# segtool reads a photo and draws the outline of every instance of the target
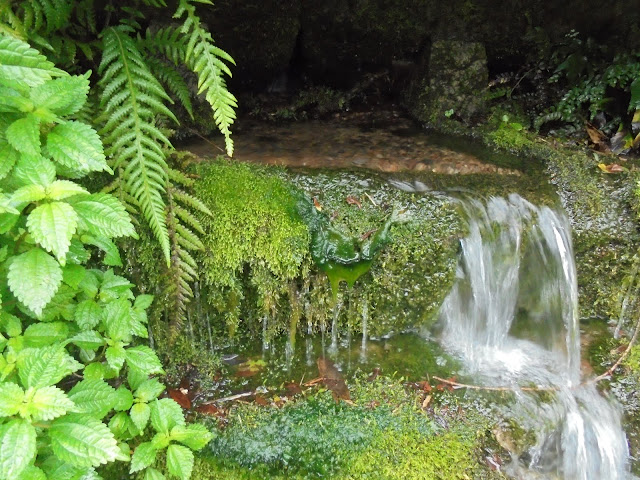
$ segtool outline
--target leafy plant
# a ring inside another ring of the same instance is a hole
[[[192,295],[190,284],[193,278],[194,260],[185,254],[185,244],[199,245],[198,232],[191,230],[189,220],[195,211],[208,211],[197,198],[192,197],[176,211],[172,192],[182,188],[183,182],[177,182],[168,161],[173,150],[167,125],[177,124],[178,120],[167,106],[177,100],[193,119],[192,94],[177,67],[184,66],[197,76],[198,94],[203,94],[212,109],[212,121],[224,136],[227,154],[231,157],[233,150],[230,128],[235,118],[236,99],[227,89],[225,78],[231,71],[225,62],[233,64],[233,60],[227,53],[215,46],[211,35],[202,25],[194,4],[211,4],[206,0],[179,0],[174,18],[182,23],[175,27],[144,30],[141,23],[145,19],[141,9],[167,8],[164,0],[141,0],[130,5],[108,6],[100,13],[92,0],[69,2],[65,0],[24,0],[7,3],[0,11],[0,31],[40,46],[53,62],[77,74],[78,65],[93,64],[99,59],[98,80],[91,92],[97,101],[87,103],[82,111],[73,112],[79,118],[92,119],[104,143],[107,165],[115,171],[117,179],[106,189],[119,197],[131,213],[140,212],[150,227],[159,244],[170,271],[166,277],[170,284],[173,323],[178,326],[184,318],[184,306]],[[98,26],[97,18],[104,19],[104,25]]]
[[[114,238],[136,235],[130,218],[121,201],[108,193],[91,193],[74,181],[92,172],[111,171],[97,132],[91,126],[70,118],[83,108],[89,89],[88,75],[69,76],[24,42],[0,33],[0,321],[0,480],[99,479],[96,468],[113,461],[130,462],[130,473],[143,471],[147,480],[166,478],[156,469],[158,453],[165,450],[167,472],[183,480],[190,477],[194,459],[192,451],[205,447],[212,435],[201,425],[186,425],[180,406],[169,398],[157,399],[165,387],[150,376],[164,372],[154,351],[137,340],[147,338],[146,312],[154,297],[132,294],[134,285],[111,269],[104,271],[90,267],[93,246],[102,251],[101,261],[108,266],[122,266]]]

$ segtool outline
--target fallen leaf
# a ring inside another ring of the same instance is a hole
[[[322,211],[322,206],[319,202],[316,197],[313,197],[313,202],[315,207],[317,211]]]
[[[616,163],[612,164],[607,164],[601,163],[597,165],[600,169],[606,173],[620,173],[626,171],[626,169],[620,165]]]
[[[367,379],[367,381],[371,382],[373,381],[380,375],[381,371],[380,367],[375,367],[370,375]]]
[[[599,130],[593,125],[587,122],[586,126],[586,130],[591,141],[595,145],[605,144],[607,142],[607,138],[605,134]]]
[[[205,403],[196,407],[195,410],[200,413],[208,415],[223,416],[227,413],[222,409],[213,404],[209,403]]]
[[[359,208],[362,208],[362,205],[360,201],[354,196],[349,195],[349,196],[346,197],[346,202],[351,205],[355,205]]]
[[[362,235],[361,236],[361,240],[365,240],[371,236],[371,235],[377,231],[377,229],[373,229],[371,230],[366,232]]]
[[[335,401],[344,400],[350,402],[351,400],[349,391],[345,381],[341,374],[332,361],[321,356],[317,361],[318,370],[324,385],[331,391]]]
[[[170,397],[179,404],[182,408],[187,409],[191,409],[191,401],[186,393],[186,389],[169,389],[168,392]]]
[[[264,406],[268,406],[269,404],[269,402],[262,396],[258,395],[257,394],[255,398],[255,402],[257,405]]]
[[[303,393],[302,389],[299,384],[295,383],[296,382],[292,382],[285,384],[285,388],[291,396],[292,395],[296,395],[301,394]]]
[[[432,399],[432,395],[430,394],[426,396],[422,403],[422,409],[425,410],[426,410],[428,406]]]

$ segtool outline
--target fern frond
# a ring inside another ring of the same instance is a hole
[[[178,121],[164,103],[171,100],[158,81],[149,70],[126,26],[108,28],[103,35],[104,54],[99,69],[103,76],[100,82],[103,89],[101,105],[110,117],[102,129],[104,143],[109,146],[104,153],[113,157],[113,167],[123,167],[124,189],[134,197],[158,241],[168,263],[171,255],[168,230],[165,215],[165,203],[164,196],[167,187],[166,160],[161,144],[171,149],[171,143],[156,125],[156,117],[160,114]]]
[[[204,228],[198,219],[186,209],[176,205],[175,208],[175,212],[178,217],[183,222],[198,232],[203,235],[205,234]]]
[[[168,173],[169,179],[174,183],[179,184],[185,187],[192,187],[195,183],[194,179],[186,175],[182,172],[174,168],[169,168]]]
[[[190,97],[189,89],[182,75],[172,66],[155,57],[147,57],[146,60],[149,67],[155,74],[165,87],[169,90],[185,109],[193,120],[193,109]]]
[[[188,38],[182,34],[180,29],[172,27],[165,27],[155,30],[147,29],[144,36],[138,35],[138,43],[141,49],[156,54],[161,54],[175,65],[184,64],[186,56]]]
[[[72,12],[74,7],[74,3],[66,0],[23,0],[19,5],[19,10],[18,14],[22,19],[23,25],[27,31],[40,32],[46,35],[64,28],[68,26]]]
[[[231,56],[214,45],[211,35],[201,24],[194,7],[189,0],[180,0],[179,7],[174,17],[179,18],[187,15],[180,31],[188,37],[187,49],[185,55],[185,63],[198,77],[198,93],[204,93],[206,99],[213,109],[213,114],[216,125],[225,138],[226,151],[229,156],[233,156],[233,145],[230,128],[236,118],[234,109],[237,108],[237,101],[227,88],[224,75],[231,77],[231,71],[224,61],[235,64]]]
[[[206,215],[213,216],[213,214],[204,203],[194,196],[188,193],[178,189],[176,189],[173,193],[175,200],[200,212]]]

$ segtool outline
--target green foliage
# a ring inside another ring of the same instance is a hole
[[[92,194],[70,179],[107,169],[101,141],[91,126],[67,118],[81,109],[88,93],[88,76],[70,76],[58,70],[24,42],[0,36],[0,89],[7,99],[0,114],[0,150],[4,176],[0,182],[0,231],[2,248],[0,258],[0,480],[60,478],[68,479],[99,478],[96,468],[113,461],[131,462],[131,473],[158,464],[154,455],[167,449],[167,471],[183,480],[189,478],[194,457],[191,449],[202,449],[211,438],[210,432],[197,425],[186,426],[181,407],[171,399],[156,399],[164,387],[149,376],[163,372],[159,359],[149,347],[136,343],[147,337],[146,312],[153,298],[148,295],[134,296],[131,283],[111,270],[103,271],[87,266],[92,254],[90,244],[106,250],[105,263],[120,259],[113,238],[136,235],[130,217],[118,199],[106,193]],[[153,459],[140,441],[143,436],[152,438]],[[159,479],[157,470],[148,468],[146,476]]]
[[[130,213],[139,214],[145,219],[159,244],[169,269],[172,323],[177,326],[184,320],[186,304],[193,295],[190,285],[194,279],[195,263],[187,251],[200,248],[199,232],[192,232],[188,226],[194,211],[203,210],[196,198],[174,211],[180,189],[185,185],[171,174],[168,159],[173,150],[166,121],[177,123],[177,119],[167,107],[176,98],[193,118],[191,97],[202,93],[212,108],[212,121],[224,136],[227,153],[231,156],[233,151],[230,128],[235,118],[236,98],[227,90],[225,77],[232,75],[227,63],[235,63],[228,54],[215,46],[211,35],[201,23],[194,4],[211,2],[199,0],[180,0],[174,16],[181,24],[141,35],[142,4],[149,8],[167,8],[165,1],[144,0],[130,5],[109,6],[101,13],[92,0],[72,2],[60,0],[22,0],[9,3],[0,10],[0,31],[40,46],[51,61],[71,71],[77,71],[80,65],[95,65],[99,59],[98,78],[90,93],[100,102],[77,103],[70,91],[79,91],[80,83],[85,93],[89,90],[88,78],[70,77],[39,86],[32,92],[33,101],[48,108],[52,115],[74,115],[79,119],[89,119],[97,126],[106,150],[95,151],[99,136],[85,124],[70,121],[54,127],[44,147],[52,158],[76,174],[115,169],[118,178],[106,189],[118,196]],[[11,53],[22,47],[17,43],[8,45],[0,77],[15,78],[31,87],[41,74],[49,77],[58,73],[43,56],[36,53],[29,61],[28,75],[16,75],[22,67],[12,65]],[[40,118],[40,114],[26,116],[10,128],[9,144],[22,153],[36,155],[40,148],[37,135]],[[118,267],[121,263],[115,257],[113,244],[94,238],[93,243],[108,252],[108,264]],[[191,92],[178,70],[183,65],[197,77],[197,92]],[[2,95],[10,103],[21,99]],[[64,244],[56,249],[63,256]],[[8,35],[2,42],[13,42]],[[72,222],[65,227],[71,231]],[[105,25],[98,25],[98,17]]]

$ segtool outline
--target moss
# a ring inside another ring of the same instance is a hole
[[[247,479],[316,478],[326,477],[338,479],[442,479],[499,478],[477,461],[490,423],[482,417],[450,417],[445,428],[438,425],[432,417],[417,407],[415,394],[406,392],[400,381],[381,376],[375,382],[357,381],[352,387],[353,407],[344,403],[336,404],[327,392],[317,394],[281,409],[249,406],[240,406],[230,417],[231,423],[212,443],[211,452],[214,456],[199,457],[194,472],[195,477],[204,480],[212,478]]]

